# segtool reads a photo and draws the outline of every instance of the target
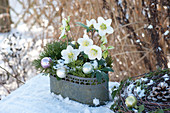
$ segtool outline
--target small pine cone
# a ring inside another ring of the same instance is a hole
[[[163,102],[170,101],[170,88],[168,84],[169,83],[164,82],[160,82],[156,87],[153,87],[151,91],[149,97],[148,95],[147,99],[150,100],[158,102]]]

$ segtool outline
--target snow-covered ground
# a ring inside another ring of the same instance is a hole
[[[49,77],[47,76],[43,76],[40,74],[39,74],[27,82],[22,86],[18,89],[16,90],[6,97],[2,98],[2,99],[0,102],[0,113],[112,113],[114,112],[109,109],[111,105],[112,104],[114,104],[112,102],[108,102],[108,104],[103,106],[97,107],[90,107],[87,105],[82,104],[75,101],[69,100],[69,98],[65,98],[64,100],[61,95],[57,95],[50,93],[50,88]],[[109,89],[111,89],[111,86],[115,86],[112,84],[116,84],[114,82],[110,82],[109,85],[110,86]]]
[[[11,73],[13,73],[11,69],[9,67],[6,62],[4,62],[2,54],[1,56],[2,48],[6,48],[6,51],[9,52],[9,45],[5,45],[5,38],[6,40],[8,36],[14,33],[18,33],[23,37],[21,37],[24,42],[24,46],[27,46],[29,51],[25,51],[28,53],[24,55],[26,56],[21,56],[25,58],[28,57],[30,62],[28,66],[32,65],[32,61],[37,58],[38,58],[39,54],[42,49],[42,46],[46,45],[47,42],[50,42],[50,39],[44,39],[42,42],[42,38],[44,34],[43,30],[44,29],[36,26],[36,25],[32,27],[33,28],[29,30],[29,25],[25,24],[22,20],[18,23],[18,27],[17,25],[15,29],[14,27],[17,22],[22,15],[24,11],[24,10],[21,4],[16,0],[9,0],[10,6],[15,9],[15,10],[19,15],[18,17],[11,9],[10,15],[11,13],[11,18],[14,23],[14,24],[11,25],[11,31],[7,33],[0,33],[0,66],[1,66],[7,70]],[[0,82],[2,82],[1,79],[6,80],[7,82],[8,83],[4,84],[4,88],[0,83],[0,98],[1,100],[1,96],[8,95],[7,89],[10,91],[12,91],[16,89],[17,87],[16,80],[15,82],[11,76],[8,82],[5,77],[7,76],[0,76]],[[28,80],[34,76],[36,72],[33,66],[29,70],[25,75],[26,76],[26,80]],[[0,74],[4,75],[5,70],[0,69]],[[16,65],[18,64],[16,63],[15,63]],[[12,84],[11,82],[12,80]],[[36,43],[33,43],[34,42]],[[12,60],[12,57],[11,58]]]

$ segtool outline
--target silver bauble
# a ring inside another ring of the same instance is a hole
[[[92,64],[88,62],[86,62],[83,66],[83,72],[86,74],[88,74],[92,72],[93,68]]]
[[[48,57],[44,57],[41,61],[41,65],[43,68],[47,68],[50,67],[50,62],[52,62],[51,58]]]
[[[65,78],[66,76],[66,68],[64,67],[60,67],[62,68],[58,68],[56,72],[57,76],[60,78]]]

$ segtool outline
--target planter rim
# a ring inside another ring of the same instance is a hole
[[[70,74],[66,76],[71,77],[73,77],[77,79],[83,80],[87,79],[85,80],[97,80],[97,78],[86,78],[77,76],[71,75]]]
[[[64,78],[60,79],[63,81],[68,81],[76,84],[85,85],[96,85],[101,84],[106,82],[106,80],[102,79],[102,82],[97,82],[97,78],[85,78],[77,76],[71,75],[70,74],[68,75]],[[49,75],[54,77],[56,76],[53,75]]]

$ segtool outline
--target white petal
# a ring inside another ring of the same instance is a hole
[[[67,64],[69,63],[69,59],[67,59],[69,58],[65,59],[64,63]]]
[[[85,50],[84,46],[81,46],[80,44],[79,49],[80,51],[84,51]]]
[[[100,25],[101,24],[97,23],[95,25],[94,23],[94,28],[98,30],[100,29]]]
[[[96,22],[96,20],[95,19],[91,19],[90,21],[92,25],[93,23],[93,26]]]
[[[67,52],[67,50],[63,50],[62,49],[61,54],[63,57],[66,56]]]
[[[78,49],[74,49],[73,52],[76,57],[79,55],[80,51]]]
[[[83,38],[79,38],[77,42],[81,45],[82,41],[83,43]]]
[[[89,28],[90,25],[90,21],[86,20],[86,23]]]
[[[59,39],[64,36],[65,32],[65,27],[62,31],[61,35],[60,35]]]
[[[64,29],[66,25],[67,24],[65,19],[63,19],[62,22]]]
[[[105,21],[102,17],[98,17],[98,23],[101,24],[105,22]]]
[[[107,19],[105,22],[106,26],[110,26],[112,21],[112,19]]]
[[[83,38],[88,39],[89,39],[89,37],[86,33],[85,35],[84,33]]]
[[[113,29],[110,25],[109,28],[108,26],[106,30],[108,34],[112,34],[114,30]]]
[[[99,61],[102,57],[102,51],[99,51],[97,58]]]
[[[73,49],[74,48],[70,45],[67,46],[67,51],[72,51]]]
[[[87,34],[87,30],[86,29],[83,31],[85,33],[83,34]]]
[[[104,36],[106,34],[106,30],[99,30],[99,34],[100,36]]]
[[[90,38],[89,43],[90,41],[89,46],[93,45],[93,40],[91,39]]]
[[[73,57],[73,61],[77,60],[77,56],[76,55]]]
[[[85,49],[84,52],[84,53],[88,55],[90,52],[90,47],[89,49]]]
[[[95,60],[96,58],[96,57],[92,55],[88,55],[89,59],[91,60]]]

